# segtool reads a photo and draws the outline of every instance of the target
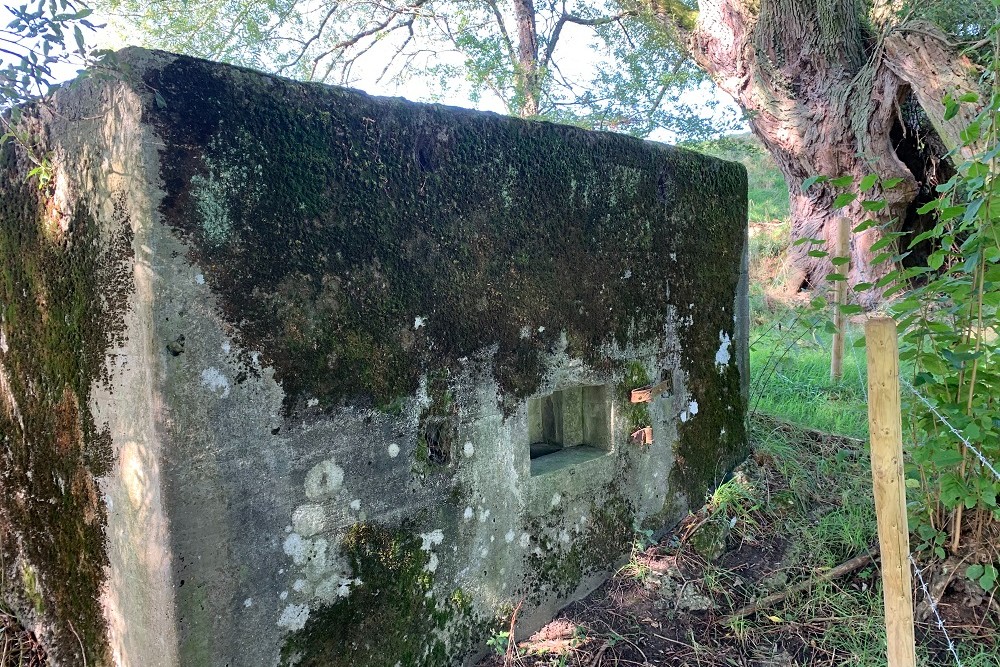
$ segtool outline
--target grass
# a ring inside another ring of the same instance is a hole
[[[832,336],[813,327],[813,316],[805,318],[789,313],[781,313],[773,320],[752,329],[750,337],[751,394],[750,401],[751,412],[771,415],[802,426],[826,432],[858,438],[867,438],[867,415],[865,351],[853,345],[863,336],[859,327],[848,327],[842,378],[837,382],[832,382],[830,376]]]

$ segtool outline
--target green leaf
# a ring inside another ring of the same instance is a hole
[[[941,210],[939,219],[942,221],[946,221],[955,218],[964,213],[965,209],[965,205],[960,205],[958,206],[954,206],[946,207]]]
[[[868,290],[872,288],[874,284],[870,282],[861,282],[856,284],[852,289],[856,292],[863,292]]]
[[[998,576],[998,572],[995,566],[991,564],[989,564],[984,567],[984,574],[979,578],[979,583],[985,591],[991,591],[995,586]]]
[[[850,257],[834,257],[830,260],[834,266],[840,266],[850,263]]]
[[[943,119],[946,121],[952,120],[958,113],[959,109],[958,103],[948,94],[944,96],[943,102],[945,107],[945,111]]]
[[[978,94],[974,92],[967,92],[960,96],[958,99],[959,102],[968,103],[973,103],[978,102],[980,98]]]
[[[815,175],[809,177],[804,180],[801,187],[802,191],[806,191],[813,185],[817,183],[822,183],[827,181],[829,177],[823,176]]]
[[[841,281],[845,281],[848,279],[845,275],[838,273],[830,273],[826,276],[826,280],[833,282]]]
[[[984,574],[985,570],[984,565],[977,563],[968,566],[965,572],[967,578],[971,580],[977,580]]]
[[[853,231],[855,233],[859,233],[864,231],[872,227],[877,226],[877,222],[873,220],[866,220],[854,228]]]
[[[939,208],[942,203],[942,199],[935,199],[931,201],[918,208],[917,213],[923,215],[928,213]]]
[[[874,212],[881,211],[887,207],[886,201],[882,200],[866,200],[862,201],[863,210]]]
[[[830,254],[826,251],[818,250],[809,250],[807,253],[808,256],[818,258],[823,258],[828,256]]]
[[[843,188],[848,187],[854,183],[854,177],[849,175],[845,175],[835,178],[830,181],[832,185],[839,188]]]
[[[851,315],[860,314],[865,311],[862,306],[854,304],[846,304],[841,306],[840,307],[840,311],[846,315]],[[863,345],[863,338],[862,341],[862,347]]]
[[[890,189],[894,188],[903,182],[904,180],[903,178],[895,177],[893,178],[885,179],[882,183],[883,189]]]
[[[838,209],[848,205],[856,199],[858,195],[851,193],[842,193],[836,197],[833,203],[833,208]]]

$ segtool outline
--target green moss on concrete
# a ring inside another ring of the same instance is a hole
[[[667,256],[689,234],[703,228],[732,226],[734,218],[715,204],[738,193],[732,169],[704,156],[620,136],[371,97],[353,91],[288,82],[188,58],[179,58],[145,76],[167,104],[149,112],[167,143],[163,163],[165,219],[183,235],[245,349],[259,352],[284,387],[288,413],[315,396],[323,407],[337,404],[388,405],[396,396],[412,394],[426,369],[458,369],[462,359],[495,347],[493,374],[507,411],[539,387],[542,355],[554,348],[565,331],[571,354],[607,371],[606,344],[658,343],[673,295],[666,287],[677,275]],[[239,165],[249,177],[232,185],[225,208],[231,231],[222,243],[209,233],[191,179],[218,184]],[[714,291],[715,280],[702,280],[716,263],[702,256],[687,277]],[[264,186],[268,196],[254,196]]]
[[[647,386],[651,383],[648,373],[642,363],[634,360],[626,364],[624,376],[618,387],[618,392],[623,418],[629,434],[645,427],[652,425],[648,403],[631,403],[631,391],[640,388]]]
[[[572,594],[587,575],[612,570],[631,541],[635,515],[635,509],[613,484],[602,490],[600,497],[593,500],[588,513],[589,520],[584,534],[575,536],[568,546],[562,545],[555,536],[559,531],[558,525],[546,526],[544,520],[535,519],[529,527],[530,533],[552,542],[547,550],[542,544],[543,554],[532,553],[527,557],[529,571],[533,573],[526,591],[527,595],[538,595],[541,586],[563,597]]]
[[[25,561],[22,591],[12,591],[14,597],[26,600],[53,629],[52,637],[67,664],[81,662],[80,641],[85,645],[89,666],[110,663],[104,619],[99,601],[107,562],[104,533],[105,513],[95,478],[108,472],[111,464],[110,436],[95,423],[88,408],[92,383],[107,380],[105,362],[108,349],[122,342],[126,305],[131,288],[131,228],[122,202],[116,204],[110,240],[78,202],[66,233],[58,231],[59,221],[48,190],[40,190],[17,169],[12,141],[0,151],[0,320],[7,337],[7,352],[0,352],[0,362],[17,409],[0,396],[0,476],[4,487],[0,499],[0,522],[5,523],[3,553],[18,553]]]
[[[283,664],[305,667],[380,667],[398,664],[414,667],[434,667],[447,664],[467,647],[474,631],[471,613],[471,599],[459,588],[443,601],[427,594],[432,590],[433,575],[425,568],[429,561],[428,552],[421,550],[421,539],[405,528],[391,528],[372,522],[352,525],[343,541],[342,550],[349,560],[353,575],[362,582],[352,587],[349,596],[333,604],[312,610],[304,628],[288,635],[282,651]]]

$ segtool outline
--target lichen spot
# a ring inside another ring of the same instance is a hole
[[[474,446],[472,442],[466,442],[463,448],[463,452],[466,458],[471,458],[474,454],[475,450]]]
[[[470,506],[466,506],[463,516],[465,521],[468,521],[472,519],[474,515],[474,509]]]
[[[245,599],[243,604],[245,608],[249,608],[252,606],[253,602],[252,598],[249,598]]]
[[[312,546],[309,540],[303,539],[301,535],[293,532],[287,535],[283,543],[283,549],[284,553],[292,558],[295,564],[300,565],[306,562],[307,556]]]
[[[720,341],[720,346],[716,354],[715,359],[717,367],[721,369],[730,363],[731,355],[730,349],[731,347],[731,341],[729,335],[723,331],[720,331],[719,335]]]
[[[428,533],[424,533],[420,535],[422,542],[421,549],[424,551],[430,551],[435,546],[439,545],[443,542],[444,536],[442,529],[437,529]]]
[[[309,616],[309,609],[307,605],[303,605],[289,604],[282,612],[278,620],[277,625],[294,632],[300,630],[304,627]]]
[[[388,454],[390,458],[395,458],[399,455],[400,449],[399,444],[393,443],[388,446]]]
[[[522,533],[519,539],[519,546],[523,549],[527,549],[530,545],[530,535],[527,533]]]
[[[354,511],[358,511],[361,507],[361,503],[360,499],[353,499],[349,505],[350,509]]]
[[[223,373],[216,368],[212,367],[203,370],[201,374],[201,383],[212,392],[218,395],[222,398],[228,397],[230,390],[229,382]]]
[[[216,246],[221,245],[229,238],[232,228],[229,211],[226,201],[228,193],[225,184],[211,174],[206,178],[196,173],[191,179],[191,191],[200,220],[205,239],[211,244]]]
[[[326,512],[323,506],[316,504],[305,504],[295,508],[292,518],[294,531],[303,537],[310,537],[319,533],[326,529],[327,517]]]
[[[426,325],[427,320],[426,317],[420,316],[416,316],[414,322],[414,329],[419,329]]]
[[[560,503],[562,499],[560,493],[555,493],[552,497],[550,504],[550,507],[556,507]]]
[[[344,471],[331,460],[324,460],[308,471],[305,480],[305,491],[308,499],[315,500],[331,496],[341,489],[344,478]]]
[[[196,284],[201,285],[205,284],[205,278],[203,274],[200,273],[195,275],[194,279],[196,283]]]
[[[509,544],[510,543],[512,543],[516,536],[516,534],[514,530],[509,530],[505,535],[505,542]]]

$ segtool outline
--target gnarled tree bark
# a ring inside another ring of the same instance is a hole
[[[653,15],[686,40],[693,58],[747,113],[751,129],[772,155],[789,185],[792,239],[813,238],[826,240],[828,250],[833,250],[838,217],[848,217],[855,225],[872,218],[881,224],[896,220],[905,227],[908,214],[912,217],[918,192],[927,192],[925,173],[914,173],[898,152],[903,103],[914,95],[948,149],[959,145],[958,134],[977,111],[967,108],[956,118],[945,122],[941,98],[946,91],[957,95],[977,88],[977,71],[972,63],[957,52],[933,25],[883,26],[877,34],[865,14],[867,3],[859,0],[700,0],[695,28],[688,30],[675,20],[676,2],[652,0]],[[873,265],[872,246],[884,235],[880,227],[872,227],[852,236],[850,284],[875,283],[890,270],[887,264]],[[864,193],[844,209],[834,209],[834,198],[844,190],[823,182],[804,189],[803,183],[812,175],[853,176],[856,184],[873,172],[883,180],[902,179],[895,188]],[[808,256],[809,244],[791,246],[789,291],[820,285],[833,269],[829,259]],[[863,306],[874,307],[880,300],[879,290],[868,290],[859,297]],[[872,213],[861,206],[864,199],[885,199],[886,209]]]

